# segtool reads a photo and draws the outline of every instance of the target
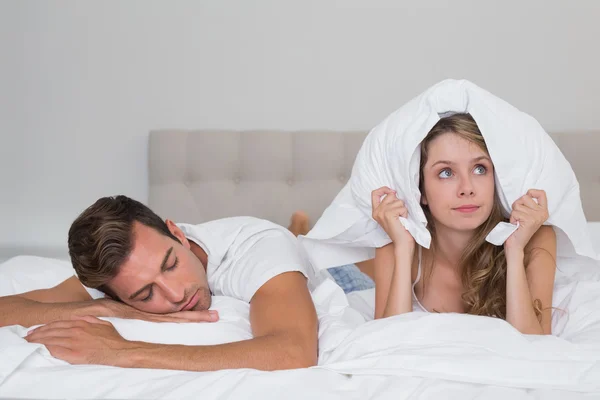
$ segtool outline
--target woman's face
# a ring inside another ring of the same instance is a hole
[[[428,206],[437,226],[442,225],[453,230],[462,231],[474,230],[485,222],[490,215],[494,204],[495,186],[493,166],[488,154],[476,144],[454,133],[444,133],[437,137],[429,143],[427,161],[423,168],[424,190],[422,202]]]

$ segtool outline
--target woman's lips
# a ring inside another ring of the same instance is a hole
[[[481,207],[474,205],[466,205],[453,209],[455,210],[462,213],[471,213],[476,211]]]

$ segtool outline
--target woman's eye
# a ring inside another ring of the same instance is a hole
[[[449,169],[445,169],[441,171],[438,176],[443,179],[446,179],[451,177],[452,175],[452,171]]]
[[[481,165],[479,165],[475,167],[474,172],[481,175],[486,173],[487,172],[487,168]]]

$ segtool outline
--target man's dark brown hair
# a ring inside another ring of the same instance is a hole
[[[87,287],[98,289],[115,298],[107,283],[117,275],[120,267],[128,258],[133,248],[135,238],[133,231],[133,226],[136,221],[155,230],[164,235],[180,242],[169,230],[166,223],[161,218],[145,205],[124,195],[118,195],[99,199],[79,215],[71,225],[68,235],[68,245],[71,261],[80,281]]]

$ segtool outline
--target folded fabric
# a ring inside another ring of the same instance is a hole
[[[419,178],[420,144],[434,125],[443,117],[455,113],[469,113],[475,120],[485,140],[495,168],[496,186],[505,216],[509,216],[513,202],[533,188],[547,191],[549,217],[546,224],[552,225],[557,233],[558,253],[564,256],[577,254],[591,258],[599,259],[589,237],[580,198],[579,184],[569,163],[549,136],[535,119],[466,80],[445,80],[433,86],[387,117],[370,132],[357,155],[350,180],[326,210],[311,231],[300,239],[314,267],[320,269],[362,261],[374,257],[374,249],[390,243],[389,237],[371,216],[371,191],[386,185],[396,191],[398,197],[405,202],[409,216],[401,222],[420,245],[429,249],[431,236],[426,227],[426,218],[420,204]],[[495,244],[501,244],[513,232],[503,233],[492,231]]]

